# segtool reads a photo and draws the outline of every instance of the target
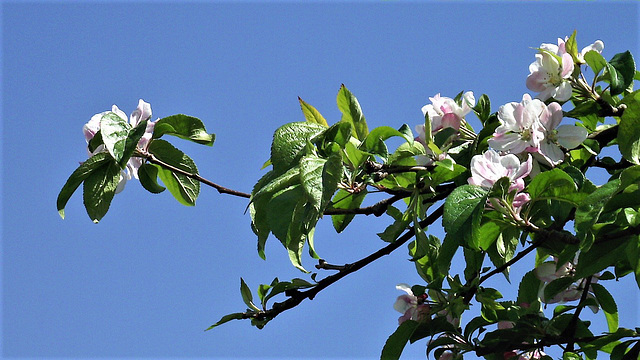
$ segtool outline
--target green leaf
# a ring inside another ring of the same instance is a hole
[[[119,162],[123,159],[126,141],[131,127],[126,121],[116,114],[112,112],[104,114],[100,122],[100,130],[105,147],[114,159]]]
[[[188,206],[193,206],[199,194],[200,188],[200,182],[181,173],[175,172],[168,168],[160,165],[158,175],[163,183],[173,196],[182,204]],[[196,166],[192,159],[169,143],[163,140],[157,139],[149,143],[149,152],[162,162],[186,172],[190,174],[197,175],[198,171]]]
[[[240,289],[243,301],[248,307],[256,311],[260,311],[260,310],[253,302],[253,297],[251,291],[243,279],[241,277],[241,284]]]
[[[206,329],[204,330],[206,331],[210,330],[229,321],[239,319],[243,319],[245,314],[243,313],[233,313],[224,316],[217,322]]]
[[[91,173],[104,166],[110,162],[114,162],[113,158],[106,152],[101,152],[94,155],[78,167],[70,176],[62,188],[57,199],[57,209],[61,218],[64,219],[65,215],[65,211],[64,210],[68,201],[77,188],[91,175]]]
[[[617,238],[601,243],[596,243],[587,251],[580,253],[574,276],[577,279],[589,276],[599,272],[625,258],[628,244],[634,240],[633,236],[629,237]]]
[[[115,194],[116,189],[120,180],[121,172],[120,166],[113,161],[107,161],[103,165],[92,171],[84,181],[83,188],[83,197],[85,208],[87,213],[94,223],[98,223],[107,212],[111,202]]]
[[[576,39],[576,35],[577,31],[575,29],[574,31],[567,41],[565,43],[565,48],[567,53],[570,54],[574,62],[578,62],[578,49]]]
[[[583,359],[579,354],[572,352],[564,352],[563,355],[562,360],[581,360]]]
[[[252,192],[251,202],[255,202],[264,196],[270,197],[276,192],[284,189],[292,185],[300,183],[300,168],[297,166],[288,170],[284,173],[278,176],[277,177],[275,172],[269,172],[257,183]]]
[[[327,129],[310,140],[317,145],[319,149],[324,149],[332,143],[339,144],[340,148],[344,148],[351,138],[351,124],[342,122],[338,122]]]
[[[154,139],[158,139],[164,135],[169,135],[176,136],[183,139],[188,140],[205,145],[212,146],[215,140],[215,135],[207,133],[204,125],[200,119],[190,116],[182,114],[177,114],[160,119],[156,121],[152,138]]]
[[[558,168],[552,170],[543,172],[534,177],[530,184],[526,187],[532,202],[545,199],[551,199],[570,202],[577,205],[576,200],[580,200],[581,196],[577,196],[577,187],[572,177],[562,170]]]
[[[408,320],[403,322],[387,340],[383,348],[381,355],[381,360],[394,360],[399,359],[405,346],[418,326],[418,322],[412,320]]]
[[[301,157],[305,154],[304,150],[311,138],[317,135],[326,129],[325,127],[314,123],[302,122],[294,122],[282,126],[275,131],[271,148],[271,159],[274,171],[278,173],[282,173],[297,165]]]
[[[119,162],[120,166],[124,168],[136,149],[139,142],[143,135],[145,134],[147,125],[147,120],[143,120],[134,128],[129,130],[126,138],[123,152],[122,157]]]
[[[624,111],[620,119],[617,139],[620,151],[624,158],[635,164],[640,164],[640,89],[624,97],[622,101],[627,107]]]
[[[281,282],[272,283],[272,288],[268,295],[265,296],[262,301],[263,306],[267,307],[266,306],[268,300],[277,295],[292,289],[305,289],[317,286],[304,280],[298,278],[294,278],[289,282],[285,281]]]
[[[598,52],[593,50],[587,52],[584,56],[585,61],[592,70],[596,77],[606,66],[607,62],[605,58]]]
[[[520,304],[525,303],[532,304],[538,300],[538,295],[541,282],[535,275],[535,270],[532,270],[526,273],[520,283],[518,291],[517,303]]]
[[[490,99],[486,94],[482,94],[482,96],[478,100],[476,106],[472,108],[484,126],[486,124],[491,114],[490,103]]]
[[[362,141],[369,133],[366,121],[359,103],[356,97],[342,84],[337,96],[337,105],[342,114],[342,118],[341,121],[351,123],[352,125],[353,136]]]
[[[399,130],[394,129],[388,126],[377,127],[368,134],[360,146],[360,150],[373,154],[385,157],[388,155],[388,151],[384,141],[393,136],[403,137],[408,143],[413,143],[413,138],[411,132],[405,123]]]
[[[147,163],[145,163],[139,168],[138,173],[139,180],[142,186],[148,191],[152,193],[160,193],[164,191],[166,187],[159,185],[157,180],[158,176],[159,166]]]
[[[615,87],[612,79],[611,85],[610,92],[612,96],[620,94],[629,87],[633,81],[635,74],[635,63],[632,55],[629,51],[625,51],[627,52],[616,54],[609,62],[609,64],[616,69],[616,74],[619,79],[620,84]]]
[[[482,188],[474,185],[464,185],[455,189],[447,198],[445,202],[442,222],[446,232],[451,234],[462,233],[463,237],[468,245],[477,250],[479,249],[479,239],[478,237],[481,217],[487,200],[488,190]]]
[[[317,211],[323,211],[336,190],[339,182],[342,178],[342,158],[338,155],[334,155],[327,159],[323,159],[313,156],[307,156],[302,158],[300,162],[300,177],[303,188],[311,204],[315,207]]]
[[[94,153],[97,148],[101,145],[105,145],[102,139],[101,131],[98,131],[90,141],[89,141],[87,146],[90,153]]]
[[[360,207],[367,194],[366,188],[358,193],[351,193],[341,188],[335,195],[332,200],[332,207],[336,209],[354,209]],[[343,215],[332,215],[332,223],[337,233],[342,232],[354,218],[356,214],[345,214]]]
[[[596,112],[599,108],[596,102],[592,99],[588,99],[577,104],[573,109],[568,112],[564,113],[564,117],[570,117],[578,119],[587,116]],[[595,124],[591,124],[591,130],[595,130]]]
[[[576,236],[581,240],[579,248],[583,251],[588,251],[595,239],[593,229],[593,225],[597,222],[602,211],[605,205],[617,192],[621,181],[617,179],[609,182],[603,185],[587,196],[576,209],[575,220],[575,224]]]
[[[602,77],[610,83],[610,91],[611,95],[616,95],[622,93],[625,89],[624,85],[624,81],[623,77],[619,73],[614,66],[609,63],[607,63],[605,67],[605,71]]]
[[[605,287],[597,283],[592,283],[591,288],[600,306],[605,314],[608,326],[608,332],[613,333],[618,330],[618,309],[614,299],[611,294],[607,291]]]
[[[315,107],[305,102],[299,97],[298,98],[302,111],[307,122],[313,123],[324,126],[324,127],[328,127],[328,124],[326,120]]]
[[[635,239],[633,238],[630,239],[625,252],[626,257],[635,276],[635,279],[639,289],[640,289],[640,236],[636,236]]]

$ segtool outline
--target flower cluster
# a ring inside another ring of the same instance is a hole
[[[494,149],[505,153],[516,154],[527,152],[535,154],[549,166],[556,166],[564,160],[564,152],[560,147],[571,149],[580,145],[586,138],[588,134],[587,130],[579,126],[567,125],[559,126],[563,116],[562,106],[555,102],[548,105],[537,99],[532,99],[529,94],[524,94],[521,103],[512,102],[501,106],[498,112],[498,118],[500,125],[496,129],[492,138],[488,140],[488,144]]]
[[[513,203],[514,208],[517,214],[522,206],[530,200],[529,194],[520,192],[525,186],[523,179],[530,174],[532,167],[532,159],[530,155],[523,164],[514,154],[500,155],[494,150],[488,150],[484,154],[474,156],[471,161],[470,167],[472,175],[468,180],[469,184],[480,186],[486,189],[490,189],[500,178],[507,177],[510,181],[509,191],[515,191],[516,193]]]
[[[432,102],[422,107],[423,116],[430,121],[431,131],[432,136],[444,129],[448,128],[452,128],[459,131],[466,120],[463,118],[470,112],[475,105],[475,98],[473,92],[469,91],[464,93],[458,104],[454,99],[447,97],[442,97],[439,93],[428,99]],[[446,151],[436,156],[431,149],[427,147],[427,137],[424,124],[418,124],[415,128],[418,135],[415,139],[424,145],[428,156],[418,156],[417,161],[419,165],[429,165],[433,163],[434,159],[443,160],[447,157]]]
[[[531,91],[539,92],[537,98],[544,101],[550,98],[563,102],[569,100],[572,94],[572,89],[569,80],[574,70],[574,62],[571,56],[567,51],[566,44],[568,37],[564,39],[558,38],[557,45],[553,44],[544,43],[540,45],[540,52],[535,56],[536,60],[529,65],[530,74],[527,78],[526,85]],[[595,51],[601,53],[604,48],[604,43],[598,39],[596,42],[584,48],[577,56],[580,63],[584,63],[584,55],[590,51]]]
[[[115,105],[112,106],[112,110],[99,113],[94,115],[83,127],[83,131],[87,145],[100,130],[100,123],[103,116],[108,113],[113,113],[115,114],[133,127],[137,126],[140,122],[151,119],[152,114],[150,104],[140,98],[138,106],[131,114],[128,120],[125,113]],[[130,180],[132,177],[138,179],[138,170],[142,165],[144,160],[139,157],[132,156],[127,163],[126,168],[121,173],[120,181],[116,189],[116,193],[121,192],[124,188],[126,181]],[[152,137],[155,125],[155,121],[148,121],[144,134],[138,143],[137,148],[140,152],[145,152],[148,148],[149,143]],[[93,156],[95,153],[106,151],[105,145],[101,145],[89,152],[89,156]]]

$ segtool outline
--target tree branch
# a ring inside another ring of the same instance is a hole
[[[260,320],[271,320],[281,313],[298,305],[306,299],[312,300],[319,292],[340,280],[344,277],[359,270],[386,255],[391,253],[408,242],[415,235],[415,231],[412,226],[401,236],[394,242],[365,257],[353,263],[340,266],[330,266],[334,269],[339,271],[335,274],[331,275],[319,281],[316,286],[307,290],[295,292],[285,301],[273,304],[271,309],[255,312],[247,312],[243,314],[243,318],[250,318]],[[442,205],[418,224],[423,227],[433,224],[442,214],[444,206]]]

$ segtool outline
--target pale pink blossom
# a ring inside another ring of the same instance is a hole
[[[470,168],[472,176],[468,180],[469,184],[480,186],[489,189],[493,186],[495,182],[504,177],[509,178],[511,183],[509,190],[513,190],[522,191],[525,186],[523,179],[530,173],[532,166],[532,160],[530,155],[524,163],[521,163],[517,156],[512,154],[502,155],[493,150],[488,150],[483,154],[474,156],[471,161]]]
[[[403,283],[396,286],[396,289],[407,292],[405,293],[407,294],[399,296],[393,306],[395,310],[403,314],[398,320],[401,325],[404,321],[409,320],[419,321],[428,319],[430,308],[428,304],[424,303],[426,296],[418,297],[414,295],[411,289],[408,285]]]
[[[433,97],[430,97],[431,104],[425,105],[422,110],[424,116],[428,115],[431,122],[431,130],[433,134],[445,128],[450,127],[458,130],[466,114],[470,112],[475,104],[475,99],[473,92],[469,91],[463,94],[460,105],[451,98],[447,97],[441,97],[439,93]],[[422,133],[422,138],[424,142],[424,125],[418,125],[417,130]]]
[[[564,160],[565,153],[559,146],[568,149],[572,149],[580,145],[588,137],[588,131],[583,127],[571,125],[566,125],[558,126],[563,118],[563,111],[559,104],[554,102],[548,105],[539,118],[544,130],[544,138],[540,143],[538,152],[551,167],[556,166]]]
[[[559,38],[558,45],[550,44],[542,44],[540,47],[541,51],[535,55],[536,59],[529,67],[530,74],[527,78],[526,83],[527,88],[538,93],[537,98],[543,101],[552,98],[558,101],[566,101],[570,99],[572,94],[571,84],[567,81],[571,76],[574,69],[574,63],[571,55],[566,52],[565,45],[565,41]]]
[[[496,128],[492,138],[488,140],[488,144],[495,150],[516,154],[526,151],[531,152],[537,152],[541,142],[544,138],[544,129],[540,120],[540,116],[546,112],[547,107],[543,102],[538,99],[532,99],[529,94],[524,94],[521,103],[513,102],[501,106],[498,112],[498,119],[501,125]]]
[[[601,54],[604,48],[604,43],[600,40],[598,40],[586,47],[581,50],[577,57],[579,62],[584,64],[585,63],[584,56],[587,52],[592,51],[596,51],[596,52]]]
[[[87,143],[89,143],[100,129],[100,121],[104,115],[111,112],[115,114],[133,127],[137,126],[142,121],[150,119],[152,114],[150,104],[140,99],[138,106],[132,113],[128,120],[125,113],[113,104],[111,111],[107,111],[96,114],[83,126],[83,132]],[[120,180],[115,192],[118,193],[122,191],[127,181],[133,177],[138,179],[138,170],[144,162],[143,158],[132,156],[126,165],[126,169],[121,172]],[[152,137],[155,124],[155,121],[148,121],[145,130],[144,134],[137,144],[137,149],[143,152],[147,150]],[[91,156],[99,152],[106,151],[104,145],[101,145],[88,154]]]

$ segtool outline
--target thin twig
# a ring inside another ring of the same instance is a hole
[[[585,279],[585,286],[576,310],[573,315],[569,324],[565,330],[562,335],[571,340],[567,343],[566,352],[573,352],[574,350],[575,339],[574,338],[576,332],[576,328],[580,313],[585,306],[585,301],[587,297],[592,280],[592,276],[590,276]]]
[[[212,182],[204,178],[198,174],[194,174],[164,162],[159,159],[152,154],[148,154],[147,160],[152,163],[167,168],[173,172],[178,173],[198,181],[214,188],[220,193],[232,195],[245,198],[249,198],[252,196],[250,194],[242,192],[227,188]]]

